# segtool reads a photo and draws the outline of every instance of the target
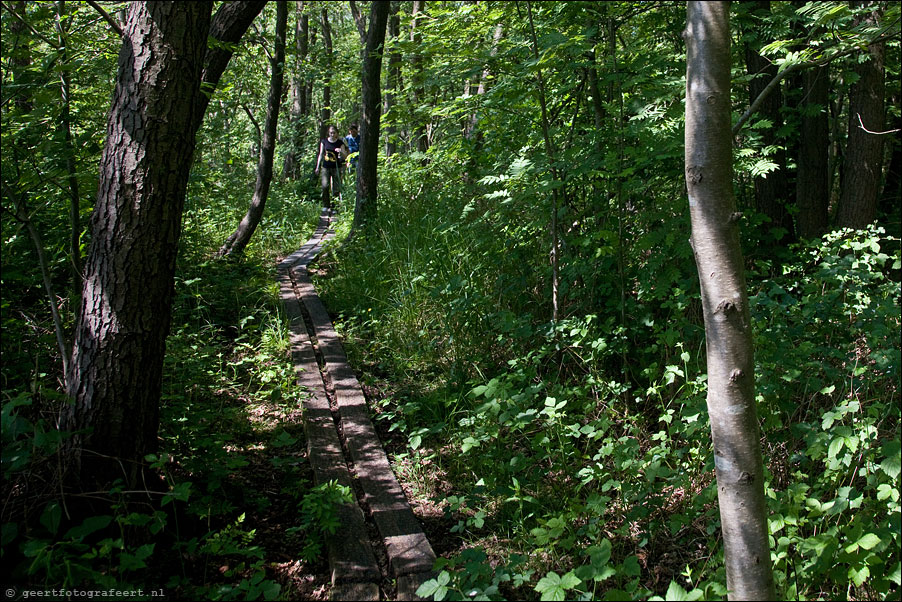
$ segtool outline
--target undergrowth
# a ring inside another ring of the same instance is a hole
[[[437,600],[448,599],[718,599],[727,595],[705,397],[704,334],[684,215],[659,220],[631,242],[626,262],[614,229],[573,228],[563,239],[562,274],[569,287],[562,319],[550,322],[547,235],[534,198],[543,176],[523,158],[500,179],[483,179],[504,192],[475,198],[470,184],[441,171],[450,162],[439,155],[429,168],[400,159],[381,189],[380,219],[369,233],[343,246],[317,285],[338,320],[355,366],[365,367],[365,380],[380,393],[376,416],[407,445],[397,453],[421,467],[423,482],[442,480],[435,503],[443,506],[465,551],[438,561],[438,574],[419,593]],[[900,580],[899,240],[874,227],[860,232],[838,231],[780,257],[749,263],[749,286],[757,347],[756,368],[775,576],[780,596],[794,599],[898,597]]]
[[[287,185],[274,185],[265,218],[245,255],[237,260],[216,260],[214,251],[237,224],[250,196],[244,193],[246,173],[233,173],[231,177],[199,170],[192,176],[175,283],[175,305],[165,361],[161,408],[159,452],[147,457],[147,488],[135,492],[115,483],[108,491],[84,492],[60,488],[56,456],[65,436],[53,427],[64,400],[50,380],[59,375],[31,370],[30,381],[11,381],[13,373],[4,370],[3,433],[4,508],[2,533],[4,582],[21,590],[92,591],[100,599],[148,599],[161,596],[171,599],[254,600],[299,595],[289,574],[298,567],[280,562],[294,549],[299,559],[305,547],[315,546],[330,525],[321,492],[313,492],[300,417],[300,395],[288,357],[288,335],[278,296],[275,268],[277,258],[297,249],[312,231],[320,211]],[[28,361],[4,345],[4,356],[18,366]],[[309,515],[302,523],[283,525],[281,515]],[[311,566],[323,561],[316,554],[307,554]]]

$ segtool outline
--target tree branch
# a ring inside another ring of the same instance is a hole
[[[819,66],[824,66],[837,59],[848,55],[860,50],[860,46],[855,46],[837,54],[819,59],[791,65],[774,77],[751,104],[732,128],[731,134],[735,137],[744,125],[782,80],[789,74],[809,68]],[[901,35],[896,32],[891,34],[881,35],[868,43],[870,45],[882,42]],[[898,19],[884,29],[885,31],[898,23]]]
[[[881,132],[877,132],[869,130],[864,126],[860,113],[856,113],[858,118],[861,129],[867,133],[875,135],[884,135],[898,132],[902,130],[902,129],[895,129]]]
[[[96,2],[92,0],[86,0],[88,4],[96,10],[108,23],[116,32],[120,37],[124,35],[124,33],[120,25]]]
[[[366,40],[366,17],[362,13],[354,0],[350,0],[349,2],[352,14],[362,43],[365,44]]]
[[[3,2],[0,2],[0,6],[6,10],[17,20],[27,27],[34,35],[54,49],[59,49],[58,45],[41,34],[22,17],[16,13],[13,9]]]

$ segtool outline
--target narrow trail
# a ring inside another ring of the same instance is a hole
[[[280,295],[290,321],[291,335],[291,355],[299,383],[308,395],[303,404],[308,454],[318,485],[332,480],[353,489],[355,503],[343,504],[339,509],[340,529],[327,541],[333,600],[380,600],[380,584],[396,581],[397,600],[419,600],[415,593],[420,584],[429,578],[436,557],[396,478],[370,418],[366,400],[328,315],[310,280],[307,267],[320,252],[323,244],[335,235],[330,228],[331,212],[323,210],[318,227],[311,238],[299,249],[284,259],[278,266]]]

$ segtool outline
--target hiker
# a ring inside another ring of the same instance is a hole
[[[356,124],[352,124],[348,127],[349,134],[344,138],[350,153],[359,153],[360,137],[358,132],[358,128]],[[356,171],[358,157],[356,155],[350,158],[351,165]]]
[[[348,147],[344,139],[339,137],[337,128],[333,126],[328,126],[328,137],[321,139],[316,164],[315,174],[320,175],[323,208],[331,209],[331,197],[341,195],[341,177],[340,168],[344,158],[348,155]]]

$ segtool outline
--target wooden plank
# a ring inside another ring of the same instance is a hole
[[[434,573],[431,572],[427,573],[417,573],[398,577],[397,582],[397,594],[396,599],[399,601],[417,601],[426,600],[426,598],[422,598],[416,595],[417,589],[429,579],[435,577]]]
[[[374,583],[355,583],[351,584],[334,585],[330,593],[330,600],[343,601],[378,601],[380,598],[378,585]]]
[[[304,424],[308,454],[317,484],[335,481],[344,486],[352,486],[352,478],[346,463],[319,369],[290,277],[286,269],[280,269],[280,293],[290,325],[291,355],[299,383],[304,390]],[[338,509],[339,527],[336,533],[326,539],[327,551],[334,585],[381,581],[381,573],[371,547],[363,513],[355,497],[354,503],[341,504]],[[335,599],[378,599],[378,587],[374,598],[361,597],[370,589],[353,589],[352,597]],[[309,261],[308,257],[318,246],[307,248],[307,254],[297,257],[294,261]]]
[[[318,341],[318,346],[333,384],[343,432],[355,471],[377,527],[384,542],[393,574],[399,576],[431,571],[435,559],[435,555],[396,478],[370,418],[366,400],[359,383],[348,363],[346,355],[324,307],[316,294],[305,268],[291,269],[297,293],[308,312]]]

